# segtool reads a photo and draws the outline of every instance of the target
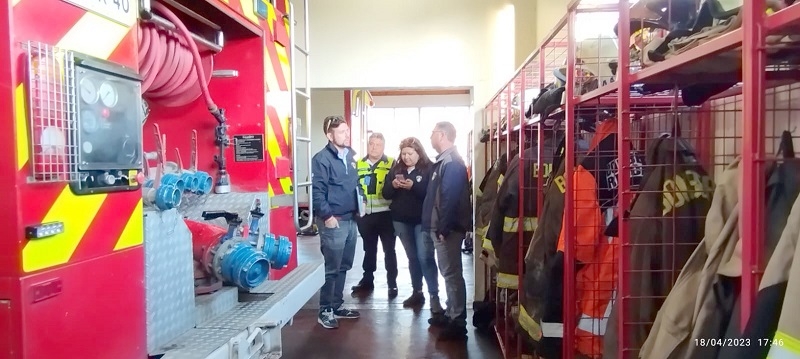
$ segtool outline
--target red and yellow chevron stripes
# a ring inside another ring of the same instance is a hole
[[[22,250],[22,270],[28,273],[69,263],[98,257],[143,244],[143,219],[141,194],[137,191],[118,193],[75,196],[66,184],[27,184],[26,179],[30,172],[30,153],[24,82],[24,69],[18,67],[16,74],[15,104],[17,177],[20,189],[22,224],[32,224],[59,221],[64,223],[65,232],[55,236],[26,242]],[[13,0],[14,35],[17,42],[37,41],[119,63],[137,70],[137,34],[135,29],[138,1],[130,1],[132,17],[123,25],[59,0]]]
[[[265,77],[267,92],[266,96],[267,110],[267,123],[265,127],[269,159],[270,173],[274,173],[277,158],[292,156],[291,149],[291,139],[289,138],[290,96],[294,96],[289,89],[291,79],[290,62],[290,49],[275,41],[277,30],[275,26],[285,26],[285,31],[289,34],[289,25],[278,16],[279,12],[272,6],[268,4],[268,15],[266,21],[262,21],[262,26],[270,31],[270,36],[265,36]],[[270,178],[269,191],[270,196],[292,193],[292,177],[285,178]],[[289,9],[289,0],[281,0],[284,9]]]

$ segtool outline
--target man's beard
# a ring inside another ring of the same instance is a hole
[[[341,142],[334,141],[334,143],[337,147],[346,148],[344,147],[349,147],[348,141],[339,141]]]

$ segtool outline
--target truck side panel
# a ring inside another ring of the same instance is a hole
[[[1,239],[3,248],[11,248],[14,259],[0,262],[0,281],[16,284],[15,293],[3,293],[4,286],[0,286],[0,299],[12,296],[12,331],[23,334],[12,346],[18,348],[9,358],[81,358],[107,354],[117,358],[141,358],[145,355],[144,340],[145,313],[142,277],[143,270],[142,233],[142,199],[139,191],[78,196],[72,193],[66,183],[29,183],[32,163],[38,154],[31,152],[28,106],[26,57],[22,42],[35,41],[113,61],[138,70],[136,20],[138,2],[130,0],[125,22],[116,22],[63,1],[53,0],[13,0],[9,6],[10,16],[1,25],[10,27],[1,31],[10,35],[10,43],[4,44],[2,56],[11,60],[11,77],[2,79],[3,101],[13,100],[13,112],[6,110],[2,134],[6,139],[0,142],[13,144],[13,150],[3,152],[2,172],[9,173],[16,191],[8,207],[16,207],[15,212],[2,217],[16,219],[10,235]],[[26,240],[25,227],[48,222],[63,222],[64,232],[50,237]],[[14,160],[9,168],[8,156]]]

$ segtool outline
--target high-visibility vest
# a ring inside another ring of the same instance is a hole
[[[389,211],[391,200],[384,199],[382,195],[382,191],[387,174],[390,172],[394,161],[391,157],[383,156],[380,161],[374,164],[369,164],[367,156],[357,162],[357,169],[359,177],[359,181],[363,189],[367,203],[365,213],[368,214],[385,211]]]

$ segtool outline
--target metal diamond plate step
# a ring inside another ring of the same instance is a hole
[[[283,327],[321,287],[324,282],[324,263],[320,261],[301,264],[285,277],[277,281],[267,281],[250,293],[272,293],[265,300],[253,302],[240,302],[231,310],[204,322],[169,344],[166,348],[173,348],[166,352],[162,359],[190,359],[207,358],[219,348],[226,345],[233,337],[252,327]]]

